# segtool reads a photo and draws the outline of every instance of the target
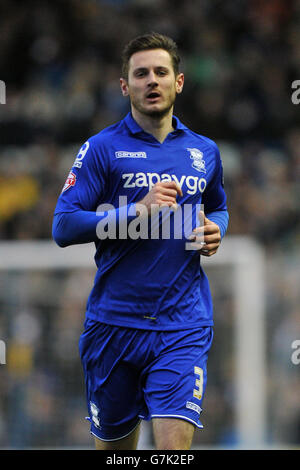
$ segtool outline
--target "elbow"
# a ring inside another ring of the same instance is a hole
[[[58,236],[57,234],[53,234],[53,238],[55,242],[59,247],[63,248],[68,246],[69,245],[67,241],[62,237]]]
[[[68,246],[70,244],[65,235],[64,231],[62,230],[63,222],[63,214],[58,214],[54,216],[52,228],[52,237],[55,242],[58,246],[63,248]]]
[[[52,237],[55,242],[59,247],[63,248],[68,246],[68,243],[63,236],[54,229],[52,231]]]

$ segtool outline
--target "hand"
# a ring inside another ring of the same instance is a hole
[[[136,204],[137,210],[142,212],[143,207],[145,207],[148,214],[153,214],[153,209],[165,206],[174,208],[176,210],[177,206],[176,197],[178,195],[182,196],[183,194],[181,188],[173,181],[168,182],[160,182],[156,183],[146,195],[143,199]]]
[[[205,216],[204,212],[200,211],[199,218],[203,225],[194,229],[192,235],[188,238],[192,241],[196,243],[195,248],[198,244],[198,250],[201,255],[209,257],[216,253],[220,245],[221,241],[221,235],[219,226],[210,220]]]

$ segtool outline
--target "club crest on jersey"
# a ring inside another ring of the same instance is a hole
[[[203,154],[199,149],[195,148],[187,148],[187,149],[190,153],[190,158],[193,159],[192,167],[197,171],[206,173],[205,162],[203,158]]]
[[[75,186],[76,180],[76,176],[71,170],[70,172],[63,187],[62,192],[63,192],[69,189],[70,187]]]

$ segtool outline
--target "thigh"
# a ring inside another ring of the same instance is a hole
[[[189,450],[191,447],[195,428],[193,424],[187,421],[181,419],[171,418],[153,418],[153,430],[155,445],[157,450]]]
[[[132,350],[135,332],[125,329],[93,322],[88,324],[80,340],[80,354],[83,367],[86,387],[86,397],[91,427],[89,431],[98,439],[108,443],[128,438],[128,442],[133,437],[140,420],[139,414],[143,397],[140,385],[140,372],[128,360],[128,352]]]
[[[207,363],[208,353],[211,346],[213,334],[211,327],[206,327],[191,331],[166,332],[162,334],[162,341],[164,346],[147,372],[147,377],[145,383],[144,392],[150,418],[166,418],[185,421],[197,428],[202,428],[203,426],[200,420],[200,415],[207,382]],[[165,426],[167,422],[163,421],[160,427]]]

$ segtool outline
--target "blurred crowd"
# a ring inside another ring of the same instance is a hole
[[[231,218],[229,232],[254,234],[266,245],[282,243],[293,249],[295,238],[299,240],[298,187],[300,149],[300,107],[292,103],[292,82],[300,77],[300,34],[299,30],[300,2],[287,0],[218,1],[112,0],[15,1],[2,0],[0,7],[0,79],[6,83],[6,105],[0,105],[0,166],[1,170],[0,203],[0,233],[2,239],[49,238],[51,217],[56,200],[77,150],[88,137],[123,117],[128,110],[128,101],[121,96],[119,85],[121,52],[125,43],[137,34],[153,30],[168,34],[176,40],[180,48],[186,80],[184,93],[178,98],[175,111],[182,121],[195,131],[210,137],[219,144],[224,162],[225,179]]]
[[[216,141],[221,151],[230,216],[228,235],[246,235],[254,237],[265,248],[268,286],[266,323],[268,330],[267,352],[270,363],[270,403],[276,401],[276,413],[270,408],[270,439],[291,443],[300,442],[299,368],[289,362],[289,350],[292,339],[300,339],[299,322],[299,244],[300,106],[292,102],[292,82],[300,79],[300,0],[185,0],[47,0],[0,0],[0,79],[6,83],[6,104],[0,104],[0,236],[1,240],[47,239],[51,237],[52,216],[57,199],[78,150],[88,137],[122,118],[129,109],[128,101],[121,96],[119,85],[121,52],[125,44],[136,35],[151,31],[157,31],[171,36],[179,46],[185,78],[184,92],[176,101],[175,114],[191,129]],[[37,412],[51,415],[51,402]],[[37,382],[42,390],[50,389],[38,375]],[[288,357],[285,364],[280,363],[279,357]],[[290,377],[293,385],[285,387]],[[36,388],[25,393],[38,393]]]

